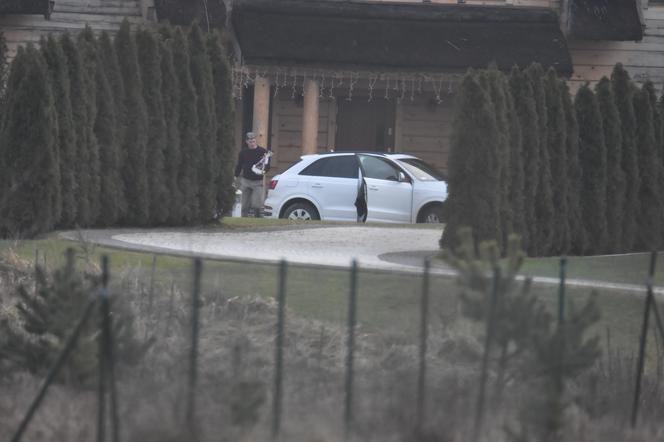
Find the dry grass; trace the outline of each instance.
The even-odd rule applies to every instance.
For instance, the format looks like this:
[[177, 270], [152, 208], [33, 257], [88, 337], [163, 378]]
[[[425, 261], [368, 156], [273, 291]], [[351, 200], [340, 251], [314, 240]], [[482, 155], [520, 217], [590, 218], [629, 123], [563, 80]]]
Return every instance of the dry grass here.
[[[472, 429], [481, 345], [475, 328], [448, 311], [433, 312], [429, 343], [427, 387], [427, 418], [424, 432], [418, 440], [415, 431], [416, 387], [419, 351], [413, 337], [396, 329], [358, 328], [356, 355], [354, 441], [408, 441], [445, 442], [469, 440]], [[196, 401], [198, 438], [202, 441], [254, 442], [270, 440], [276, 305], [273, 299], [259, 295], [235, 296], [227, 294], [218, 285], [208, 284], [202, 298], [199, 373]], [[122, 441], [192, 441], [184, 425], [191, 317], [189, 293], [175, 284], [158, 281], [149, 297], [149, 272], [128, 266], [114, 282], [115, 301], [134, 311], [136, 334], [143, 338], [155, 337], [155, 343], [140, 364], [134, 367], [118, 366], [118, 393]], [[288, 309], [285, 342], [284, 403], [282, 440], [292, 442], [334, 442], [344, 440], [343, 421], [346, 330], [339, 322], [311, 319]], [[656, 343], [657, 356], [644, 382], [641, 425], [637, 431], [630, 431], [628, 422], [633, 384], [634, 356], [606, 342], [607, 351], [594, 370], [570, 386], [572, 405], [567, 411], [564, 441], [663, 441], [664, 397], [661, 386], [663, 368], [661, 342]], [[60, 384], [52, 387], [23, 441], [91, 441], [96, 435], [96, 393]], [[7, 436], [14, 431], [42, 381], [21, 370], [11, 370], [0, 381], [0, 427]], [[517, 382], [507, 386], [505, 400], [491, 403], [484, 441], [508, 442], [502, 427], [518, 423], [517, 408], [526, 388]], [[0, 263], [0, 308], [10, 309], [16, 284], [30, 284], [32, 265], [13, 254], [7, 254]]]

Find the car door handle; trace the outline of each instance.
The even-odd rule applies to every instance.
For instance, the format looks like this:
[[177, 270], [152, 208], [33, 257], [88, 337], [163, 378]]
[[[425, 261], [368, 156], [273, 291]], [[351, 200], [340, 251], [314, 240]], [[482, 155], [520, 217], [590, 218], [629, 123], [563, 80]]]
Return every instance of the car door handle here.
[[376, 190], [376, 191], [380, 189], [376, 186], [369, 186], [369, 190]]
[[316, 184], [312, 184], [312, 188], [323, 188], [324, 186], [318, 183], [314, 183]]

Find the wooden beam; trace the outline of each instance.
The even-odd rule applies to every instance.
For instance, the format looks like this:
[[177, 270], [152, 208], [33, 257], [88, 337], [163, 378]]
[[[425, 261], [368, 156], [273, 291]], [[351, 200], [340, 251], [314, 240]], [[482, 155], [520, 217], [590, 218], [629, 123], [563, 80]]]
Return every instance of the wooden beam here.
[[270, 94], [270, 82], [268, 78], [262, 77], [257, 77], [254, 86], [254, 98], [253, 121], [253, 132], [256, 134], [257, 144], [263, 147], [268, 147], [269, 136], [268, 132], [269, 124]]
[[404, 104], [400, 103], [397, 103], [395, 109], [395, 116], [394, 139], [394, 151], [397, 152], [405, 151], [406, 146], [404, 146], [403, 141], [403, 124]]
[[337, 126], [336, 122], [337, 112], [337, 101], [330, 99], [328, 102], [328, 124], [327, 139], [327, 143], [326, 147], [328, 151], [334, 151], [336, 144], [336, 134]]
[[319, 110], [319, 85], [317, 80], [311, 79], [306, 79], [304, 85], [304, 90], [302, 144], [302, 150], [303, 154], [315, 154], [318, 150], [317, 140], [318, 132]]

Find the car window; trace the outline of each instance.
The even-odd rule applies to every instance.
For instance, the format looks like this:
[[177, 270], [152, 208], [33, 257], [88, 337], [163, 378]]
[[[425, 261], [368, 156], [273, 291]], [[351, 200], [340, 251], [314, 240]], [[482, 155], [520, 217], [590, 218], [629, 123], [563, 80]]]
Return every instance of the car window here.
[[384, 180], [398, 181], [400, 169], [387, 160], [382, 158], [365, 155], [361, 155], [359, 156], [365, 176], [369, 178]]
[[402, 158], [397, 160], [401, 164], [413, 175], [419, 180], [424, 181], [444, 181], [445, 177], [443, 173], [439, 171], [434, 167], [417, 158]]
[[354, 155], [344, 155], [342, 156], [338, 156], [322, 158], [313, 163], [300, 172], [300, 175], [344, 178], [358, 178], [358, 165]]

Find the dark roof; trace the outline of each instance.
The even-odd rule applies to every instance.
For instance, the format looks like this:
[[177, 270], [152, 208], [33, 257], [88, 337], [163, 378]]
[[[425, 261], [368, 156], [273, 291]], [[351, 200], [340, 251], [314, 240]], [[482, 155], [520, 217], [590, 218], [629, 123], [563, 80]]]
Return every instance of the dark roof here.
[[188, 26], [197, 20], [202, 27], [207, 25], [208, 19], [211, 27], [223, 28], [226, 18], [226, 8], [222, 0], [207, 0], [207, 2], [188, 0], [155, 0], [155, 8], [158, 20], [162, 23], [166, 21], [173, 25]]
[[572, 0], [570, 8], [570, 14], [571, 22], [570, 29], [572, 37], [581, 39], [594, 40], [638, 41], [643, 38], [644, 23], [641, 10], [640, 0]]
[[464, 70], [469, 67], [482, 68], [494, 61], [500, 69], [510, 69], [514, 64], [523, 67], [535, 62], [556, 68], [560, 74], [570, 75], [572, 71], [571, 58], [555, 12], [546, 8], [530, 8], [503, 6], [485, 6], [424, 3], [389, 3], [311, 0], [240, 0], [233, 4], [232, 21], [245, 62], [251, 64], [294, 64], [409, 69], [440, 70]]
[[49, 0], [0, 0], [0, 14], [33, 14], [48, 15], [50, 11], [50, 5]]

